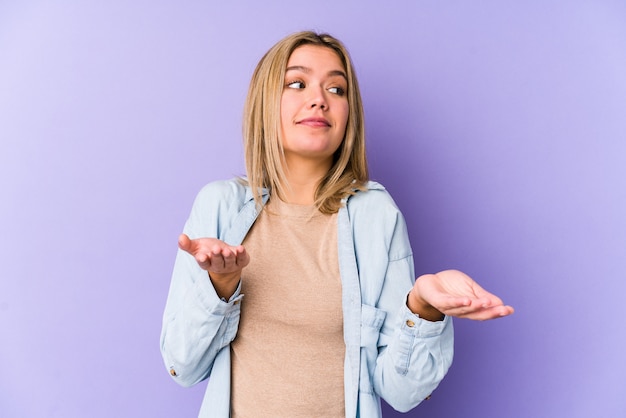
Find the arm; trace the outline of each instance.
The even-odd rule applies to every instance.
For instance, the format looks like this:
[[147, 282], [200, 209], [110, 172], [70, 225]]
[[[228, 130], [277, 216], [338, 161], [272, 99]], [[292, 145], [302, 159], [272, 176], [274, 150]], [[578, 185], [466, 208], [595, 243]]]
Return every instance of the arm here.
[[[197, 237], [221, 237], [224, 232], [222, 224], [230, 225], [241, 206], [238, 192], [231, 184], [222, 182], [209, 185], [201, 191], [196, 200], [179, 241], [179, 246], [164, 314], [161, 336], [161, 350], [165, 366], [178, 383], [184, 386], [190, 386], [209, 377], [216, 355], [234, 339], [238, 328], [240, 308], [239, 272], [247, 263], [247, 255], [241, 246], [232, 247], [216, 239], [198, 239]], [[232, 265], [240, 265], [232, 271]]]
[[235, 338], [239, 321], [241, 296], [237, 287], [231, 297], [225, 301], [220, 296], [213, 285], [206, 270], [203, 270], [193, 256], [183, 250], [179, 250], [176, 260], [169, 294], [164, 316], [161, 337], [161, 350], [165, 365], [177, 382], [184, 386], [190, 386], [199, 382], [209, 376], [216, 355]]
[[412, 285], [412, 256], [389, 262], [378, 307], [386, 313], [385, 320], [378, 335], [377, 354], [373, 376], [374, 391], [396, 410], [406, 412], [417, 406], [420, 402], [430, 396], [445, 376], [452, 362], [454, 346], [454, 338], [452, 318], [447, 316], [440, 321], [429, 321], [412, 312], [407, 305], [407, 291]]
[[366, 402], [368, 395], [381, 397], [396, 410], [406, 412], [430, 395], [445, 375], [452, 361], [453, 351], [453, 335], [452, 322], [450, 317], [438, 322], [427, 321], [410, 311], [406, 305], [408, 294], [415, 282], [413, 257], [404, 218], [384, 189], [379, 187], [356, 195], [349, 200], [347, 207], [351, 222], [361, 296], [360, 353], [361, 374], [359, 384], [362, 402]]
[[504, 305], [498, 297], [484, 290], [468, 276], [456, 270], [450, 270], [422, 276], [413, 284], [413, 263], [404, 222], [400, 214], [388, 247], [389, 261], [377, 306], [387, 313], [386, 318], [380, 331], [378, 342], [378, 353], [373, 381], [375, 391], [393, 407], [401, 411], [408, 411], [430, 395], [444, 377], [451, 364], [453, 356], [453, 335], [452, 316], [472, 319], [483, 320], [507, 316], [513, 312], [513, 308]]
[[453, 354], [453, 337], [452, 316], [477, 320], [486, 320], [507, 316], [513, 313], [513, 308], [503, 304], [500, 298], [486, 291], [467, 275], [457, 270], [447, 270], [434, 274], [420, 276], [406, 298], [406, 305], [402, 306], [398, 315], [401, 319], [396, 321], [398, 330], [391, 338], [388, 346], [381, 349], [377, 361], [375, 380], [379, 384], [377, 389], [382, 397], [395, 408], [402, 411], [408, 411], [427, 398], [443, 379], [452, 362]]

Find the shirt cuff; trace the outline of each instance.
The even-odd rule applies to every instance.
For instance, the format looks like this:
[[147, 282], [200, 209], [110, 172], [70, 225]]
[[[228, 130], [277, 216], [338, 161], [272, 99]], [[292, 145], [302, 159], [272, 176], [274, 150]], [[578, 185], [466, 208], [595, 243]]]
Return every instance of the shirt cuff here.
[[401, 325], [402, 332], [409, 333], [421, 337], [433, 337], [441, 335], [452, 318], [448, 316], [444, 316], [443, 320], [439, 321], [431, 321], [423, 319], [419, 315], [412, 312], [405, 304], [402, 308], [400, 317], [402, 322]]
[[243, 297], [241, 293], [241, 280], [239, 283], [236, 290], [228, 300], [219, 297], [207, 273], [205, 277], [197, 278], [195, 282], [196, 294], [201, 304], [208, 311], [215, 314], [222, 314], [224, 315], [235, 309], [238, 309], [240, 301]]

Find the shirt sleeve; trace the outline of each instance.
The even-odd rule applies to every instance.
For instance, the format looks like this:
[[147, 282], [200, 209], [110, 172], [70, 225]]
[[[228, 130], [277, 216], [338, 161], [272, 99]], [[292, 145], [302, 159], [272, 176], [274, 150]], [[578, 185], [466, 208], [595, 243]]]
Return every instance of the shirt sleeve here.
[[[160, 346], [163, 359], [170, 375], [182, 386], [191, 386], [205, 379], [210, 375], [215, 358], [221, 349], [229, 345], [236, 336], [240, 315], [240, 303], [242, 298], [240, 286], [228, 301], [222, 300], [217, 294], [206, 271], [200, 268], [193, 257], [182, 250], [178, 250], [175, 262], [167, 301], [163, 317]], [[190, 216], [183, 231], [192, 238], [217, 236], [217, 227], [212, 227], [212, 219], [218, 216], [207, 202], [214, 199], [202, 191], [196, 199]]]
[[[452, 363], [453, 355], [453, 329], [452, 318], [447, 316], [441, 321], [432, 322], [421, 318], [410, 310], [404, 302], [387, 314], [378, 334], [378, 351], [372, 380], [374, 389], [390, 406], [399, 411], [407, 412], [429, 397], [443, 379]], [[394, 279], [387, 276], [386, 281], [390, 286]], [[392, 263], [408, 263], [400, 260]], [[385, 309], [383, 298], [381, 308]], [[403, 299], [406, 300], [406, 292]]]
[[[362, 335], [371, 342], [362, 341], [368, 358], [370, 378], [373, 391], [384, 399], [391, 406], [399, 411], [405, 412], [417, 406], [420, 402], [429, 397], [443, 379], [452, 363], [454, 339], [452, 317], [445, 317], [442, 321], [432, 322], [421, 318], [409, 310], [406, 304], [407, 295], [415, 283], [415, 272], [413, 255], [404, 216], [397, 210], [394, 215], [383, 219], [377, 232], [379, 236], [384, 237], [384, 249], [382, 244], [375, 249], [376, 258], [386, 260], [382, 269], [374, 269], [376, 276], [369, 275], [367, 280], [379, 284], [368, 288], [376, 290], [376, 296], [369, 294], [366, 299], [378, 313], [382, 320], [370, 327], [367, 320], [362, 321]], [[365, 272], [361, 271], [362, 279]]]

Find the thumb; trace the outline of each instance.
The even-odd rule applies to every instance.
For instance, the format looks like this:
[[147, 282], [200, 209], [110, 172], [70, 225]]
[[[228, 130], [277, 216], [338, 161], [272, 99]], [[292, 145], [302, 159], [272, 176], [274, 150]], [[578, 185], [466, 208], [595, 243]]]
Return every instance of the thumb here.
[[178, 241], [178, 245], [180, 249], [186, 251], [186, 252], [190, 252], [192, 247], [192, 243], [190, 239], [187, 235], [183, 233], [179, 236]]

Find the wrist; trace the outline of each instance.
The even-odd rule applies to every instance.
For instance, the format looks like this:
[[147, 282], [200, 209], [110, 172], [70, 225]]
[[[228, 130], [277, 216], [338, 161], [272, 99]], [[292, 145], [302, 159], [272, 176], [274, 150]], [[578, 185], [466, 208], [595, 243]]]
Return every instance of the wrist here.
[[432, 322], [439, 321], [443, 320], [444, 316], [441, 312], [431, 305], [424, 300], [413, 287], [409, 293], [407, 299], [407, 307], [415, 314], [416, 314], [421, 318]]
[[235, 293], [239, 284], [240, 278], [240, 272], [236, 273], [230, 273], [226, 274], [209, 272], [208, 274], [214, 288], [218, 296], [227, 300]]

